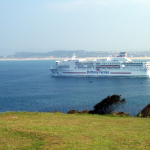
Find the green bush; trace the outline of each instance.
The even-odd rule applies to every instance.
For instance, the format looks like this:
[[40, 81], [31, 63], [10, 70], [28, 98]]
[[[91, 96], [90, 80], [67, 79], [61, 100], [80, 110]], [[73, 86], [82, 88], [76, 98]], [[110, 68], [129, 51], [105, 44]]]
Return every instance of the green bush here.
[[111, 95], [113, 96], [109, 96], [104, 99], [100, 102], [98, 103], [94, 106], [94, 110], [90, 111], [90, 113], [95, 114], [110, 114], [114, 112], [114, 109], [115, 111], [118, 107], [123, 106], [124, 103], [126, 103], [126, 100], [125, 99], [121, 99], [121, 95]]

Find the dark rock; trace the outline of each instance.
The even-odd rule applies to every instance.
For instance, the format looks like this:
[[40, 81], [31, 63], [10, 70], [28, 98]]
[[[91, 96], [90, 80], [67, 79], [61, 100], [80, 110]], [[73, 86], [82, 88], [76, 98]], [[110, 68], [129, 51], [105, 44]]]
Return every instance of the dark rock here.
[[82, 114], [89, 113], [89, 111], [85, 110], [81, 111], [71, 110], [66, 114]]
[[150, 103], [144, 107], [138, 114], [137, 116], [140, 117], [150, 117]]
[[126, 116], [130, 116], [130, 114], [120, 111], [121, 112], [114, 112], [113, 115]]
[[75, 110], [71, 110], [66, 114], [75, 114], [79, 112]]
[[87, 110], [83, 110], [82, 113], [85, 113], [89, 114], [89, 111]]

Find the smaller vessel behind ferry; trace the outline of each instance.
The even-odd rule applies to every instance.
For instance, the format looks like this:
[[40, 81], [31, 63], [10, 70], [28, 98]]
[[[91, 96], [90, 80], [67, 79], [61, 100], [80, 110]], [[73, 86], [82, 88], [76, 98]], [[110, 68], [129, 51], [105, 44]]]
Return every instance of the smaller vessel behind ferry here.
[[125, 52], [120, 52], [118, 56], [115, 58], [108, 58], [93, 60], [81, 59], [77, 59], [74, 53], [71, 59], [69, 59], [61, 61], [57, 61], [55, 62], [56, 64], [55, 68], [51, 68], [50, 70], [51, 70], [53, 76], [93, 76], [97, 77], [106, 76], [150, 76], [150, 62], [146, 61], [132, 61], [132, 60], [127, 58], [127, 53]]

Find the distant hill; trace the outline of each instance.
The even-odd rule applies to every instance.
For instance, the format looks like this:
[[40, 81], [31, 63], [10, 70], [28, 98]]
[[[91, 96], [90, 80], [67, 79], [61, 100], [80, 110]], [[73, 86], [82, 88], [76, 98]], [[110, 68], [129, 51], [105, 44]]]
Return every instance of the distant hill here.
[[[54, 57], [58, 58], [59, 57], [65, 58], [66, 57], [72, 57], [72, 56], [74, 52], [76, 56], [80, 58], [83, 57], [110, 57], [108, 56], [112, 57], [116, 57], [117, 56], [119, 52], [113, 51], [93, 51], [77, 50], [55, 50], [57, 51], [45, 52], [17, 52], [13, 55], [9, 55], [4, 57], [11, 58], [37, 58]], [[142, 52], [127, 52], [127, 56], [130, 57], [150, 57], [150, 51], [146, 51]], [[5, 56], [0, 56], [0, 58], [2, 58]]]

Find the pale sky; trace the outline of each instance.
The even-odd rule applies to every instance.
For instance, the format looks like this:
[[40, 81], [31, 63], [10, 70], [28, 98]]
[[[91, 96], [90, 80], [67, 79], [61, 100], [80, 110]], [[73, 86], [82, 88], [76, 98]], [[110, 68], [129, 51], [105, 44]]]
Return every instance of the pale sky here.
[[146, 51], [150, 50], [150, 0], [0, 0], [0, 55], [4, 55], [13, 54], [16, 52], [46, 52], [56, 50], [75, 50], [98, 51]]

